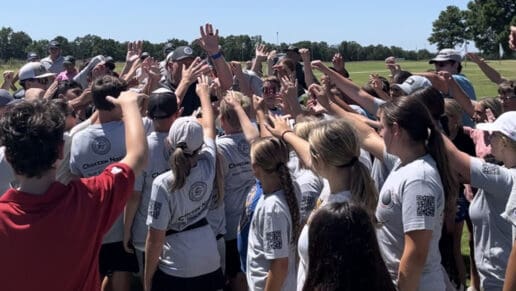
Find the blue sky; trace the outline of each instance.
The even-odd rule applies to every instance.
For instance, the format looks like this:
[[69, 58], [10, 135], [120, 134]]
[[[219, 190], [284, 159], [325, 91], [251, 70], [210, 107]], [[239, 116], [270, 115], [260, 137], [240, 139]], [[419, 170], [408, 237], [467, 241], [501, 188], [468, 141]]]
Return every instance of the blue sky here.
[[16, 31], [25, 31], [34, 39], [51, 39], [59, 34], [71, 40], [78, 36], [93, 34], [122, 41], [144, 39], [154, 42], [161, 42], [173, 38], [191, 40], [199, 36], [199, 25], [209, 22], [219, 29], [221, 35], [239, 34], [260, 35], [265, 41], [275, 43], [278, 38], [280, 42], [292, 43], [303, 40], [325, 41], [331, 44], [338, 44], [341, 40], [355, 41], [363, 45], [375, 44], [394, 45], [407, 49], [425, 48], [435, 50], [427, 41], [432, 29], [432, 23], [448, 5], [454, 5], [465, 10], [469, 1], [464, 0], [444, 1], [434, 0], [412, 1], [405, 0], [383, 1], [304, 1], [272, 1], [268, 0], [254, 1], [190, 1], [130, 1], [108, 0], [70, 1], [56, 0], [46, 1], [26, 0], [21, 2], [15, 1], [3, 1], [0, 13], [0, 26], [10, 26]]

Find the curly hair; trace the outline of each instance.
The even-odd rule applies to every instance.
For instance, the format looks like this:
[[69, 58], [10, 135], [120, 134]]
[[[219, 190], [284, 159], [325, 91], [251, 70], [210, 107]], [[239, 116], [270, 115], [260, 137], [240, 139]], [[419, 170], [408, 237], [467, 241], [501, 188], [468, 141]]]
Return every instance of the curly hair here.
[[59, 151], [63, 144], [63, 134], [65, 127], [65, 117], [56, 103], [45, 100], [38, 100], [33, 102], [20, 102], [9, 106], [0, 120], [0, 144], [5, 146], [5, 154], [15, 173], [30, 178], [35, 177], [40, 178], [46, 171], [51, 170], [59, 156]]

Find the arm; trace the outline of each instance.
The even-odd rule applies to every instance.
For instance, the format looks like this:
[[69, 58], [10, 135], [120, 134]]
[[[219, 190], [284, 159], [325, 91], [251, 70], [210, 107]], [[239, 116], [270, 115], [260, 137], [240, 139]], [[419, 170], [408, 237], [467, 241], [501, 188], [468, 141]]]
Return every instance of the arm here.
[[451, 74], [447, 72], [441, 71], [436, 74], [434, 73], [424, 73], [424, 76], [432, 82], [432, 86], [441, 91], [442, 92], [447, 92], [448, 95], [453, 97], [457, 101], [464, 111], [468, 116], [472, 117], [474, 113], [474, 106], [471, 100], [468, 96], [460, 86], [453, 78]]
[[141, 41], [136, 41], [134, 42], [128, 42], [126, 57], [126, 61], [123, 68], [120, 73], [120, 78], [121, 78], [127, 81], [131, 77], [127, 75], [129, 75], [131, 70], [132, 71], [133, 75], [136, 70], [136, 68], [133, 69], [138, 62], [139, 59], [142, 53], [142, 48], [143, 42]]
[[274, 74], [274, 67], [273, 69], [274, 64], [274, 60], [276, 57], [276, 52], [275, 50], [271, 50], [273, 51], [269, 52], [267, 59], [267, 76], [273, 76]]
[[153, 227], [149, 227], [146, 241], [145, 252], [144, 282], [144, 291], [151, 291], [152, 281], [153, 278], [158, 265], [160, 255], [165, 241], [166, 231], [162, 230], [154, 229]]
[[239, 86], [242, 93], [247, 96], [252, 96], [253, 94], [252, 89], [251, 91], [250, 85], [247, 79], [246, 79], [242, 70], [241, 63], [236, 61], [231, 61], [230, 64], [232, 72], [238, 81]]
[[288, 76], [283, 76], [280, 80], [283, 94], [284, 101], [289, 109], [291, 117], [295, 119], [299, 115], [302, 113], [302, 109], [299, 103], [297, 96], [297, 79], [294, 83]]
[[132, 227], [135, 215], [138, 209], [141, 197], [141, 191], [133, 191], [125, 207], [124, 212], [123, 221], [124, 225], [123, 242], [123, 247], [127, 253], [132, 253], [134, 252], [129, 245], [131, 239]]
[[502, 77], [500, 73], [490, 66], [481, 58], [477, 55], [473, 53], [467, 53], [466, 56], [473, 62], [478, 65], [478, 66], [488, 79], [492, 82], [496, 84], [499, 84], [507, 80], [503, 77]]
[[270, 269], [269, 269], [265, 287], [264, 291], [280, 291], [287, 276], [288, 272], [288, 258], [283, 258], [275, 259], [271, 260]]
[[309, 49], [303, 48], [302, 47], [299, 51], [300, 54], [302, 59], [305, 82], [307, 87], [314, 83], [314, 77], [310, 61], [310, 53]]
[[471, 181], [471, 159], [469, 155], [459, 150], [449, 139], [449, 138], [442, 134], [444, 145], [446, 150], [446, 154], [449, 162], [453, 170], [460, 175], [461, 182], [468, 185]]
[[512, 249], [506, 271], [505, 281], [504, 284], [503, 291], [512, 291], [516, 290], [516, 275], [515, 277], [516, 271], [516, 241], [514, 241], [513, 244]]
[[257, 129], [253, 124], [239, 102], [233, 97], [233, 91], [229, 91], [227, 95], [224, 97], [224, 101], [236, 112], [238, 118], [243, 132], [248, 142], [251, 143], [259, 137], [259, 133]]
[[2, 89], [9, 90], [14, 84], [14, 71], [4, 71], [3, 74], [3, 82], [1, 86], [0, 87]]
[[201, 47], [206, 51], [211, 58], [219, 79], [220, 85], [222, 90], [227, 90], [231, 88], [232, 84], [233, 76], [225, 60], [224, 56], [220, 53], [219, 44], [218, 33], [218, 29], [214, 30], [211, 24], [206, 24], [204, 28], [201, 25], [200, 30], [201, 36], [200, 43]]
[[400, 291], [414, 291], [418, 289], [420, 278], [428, 253], [432, 234], [432, 230], [415, 230], [417, 231], [412, 231], [405, 234], [405, 247], [399, 264], [398, 283], [398, 287]]
[[375, 97], [371, 95], [363, 90], [357, 85], [348, 79], [335, 72], [331, 70], [325, 65], [320, 61], [312, 61], [312, 66], [330, 77], [334, 82], [337, 87], [345, 94], [355, 101], [366, 110], [370, 113], [374, 115], [376, 114], [377, 106], [375, 103]]
[[194, 60], [188, 68], [182, 67], [181, 79], [175, 91], [177, 98], [177, 102], [179, 106], [181, 104], [187, 91], [191, 84], [193, 84], [201, 75], [209, 70], [209, 66], [205, 63], [198, 57], [194, 59]]
[[107, 100], [116, 105], [120, 106], [122, 110], [125, 132], [126, 155], [120, 162], [125, 164], [133, 170], [135, 176], [138, 176], [142, 171], [147, 159], [147, 144], [140, 111], [137, 103], [138, 93], [129, 91], [125, 91], [116, 99], [110, 96], [107, 97]]
[[296, 152], [298, 156], [303, 162], [306, 166], [311, 168], [312, 166], [310, 150], [310, 146], [308, 142], [295, 134], [290, 128], [287, 122], [287, 118], [283, 116], [271, 116], [271, 118], [274, 128], [267, 124], [266, 126], [269, 131], [276, 137], [283, 140], [287, 143], [291, 145]]
[[263, 75], [262, 68], [262, 63], [267, 60], [268, 53], [266, 48], [265, 45], [261, 44], [255, 49], [255, 57], [252, 64], [251, 71], [253, 71], [260, 77], [264, 76]]
[[98, 55], [91, 59], [87, 66], [80, 71], [76, 76], [74, 76], [73, 80], [79, 83], [83, 89], [87, 88], [88, 86], [88, 77], [90, 73], [97, 65], [105, 60], [104, 56], [100, 55]]
[[196, 92], [200, 99], [202, 112], [202, 127], [203, 125], [204, 136], [208, 137], [214, 140], [216, 136], [215, 121], [214, 112], [210, 100], [209, 85], [208, 76], [203, 75], [198, 78], [198, 82], [196, 88]]

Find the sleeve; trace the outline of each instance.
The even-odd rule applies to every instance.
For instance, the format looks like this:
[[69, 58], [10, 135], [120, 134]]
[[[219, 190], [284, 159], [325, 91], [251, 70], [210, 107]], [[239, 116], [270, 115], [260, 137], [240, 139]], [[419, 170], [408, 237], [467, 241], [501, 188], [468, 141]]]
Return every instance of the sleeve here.
[[69, 165], [70, 171], [73, 175], [81, 177], [83, 175], [82, 174], [75, 158], [76, 158], [77, 154], [77, 150], [78, 144], [77, 146], [78, 141], [76, 136], [75, 135], [72, 139], [70, 147], [70, 152]]
[[470, 162], [471, 186], [482, 189], [488, 193], [510, 193], [513, 183], [511, 174], [509, 169], [493, 164], [488, 163], [478, 158], [471, 157]]
[[87, 66], [76, 75], [73, 79], [75, 81], [79, 83], [82, 87], [84, 89], [88, 86], [88, 82], [87, 79], [89, 74], [94, 67], [99, 63], [105, 59], [102, 55], [99, 55], [91, 59]]
[[209, 169], [213, 169], [213, 171], [215, 171], [216, 151], [216, 147], [215, 142], [214, 140], [210, 138], [205, 136], [204, 139], [205, 146], [202, 149], [200, 153], [204, 156], [209, 163]]
[[108, 166], [100, 175], [88, 178], [81, 179], [81, 182], [89, 189], [89, 193], [95, 200], [99, 201], [102, 219], [101, 220], [104, 224], [103, 233], [107, 232], [125, 207], [126, 203], [132, 192], [135, 179], [132, 169], [122, 163], [115, 163]]
[[386, 149], [385, 151], [384, 149], [383, 159], [383, 163], [387, 170], [390, 172], [393, 170], [397, 163], [399, 163], [399, 159], [397, 156], [387, 153]]
[[414, 180], [405, 185], [402, 195], [402, 217], [404, 233], [417, 230], [434, 230], [436, 225], [442, 220], [441, 213], [444, 205], [442, 188], [438, 185], [428, 182], [425, 180]]
[[289, 242], [290, 234], [290, 228], [287, 216], [287, 214], [282, 212], [277, 208], [275, 208], [270, 211], [266, 211], [265, 216], [264, 227], [262, 235], [264, 244], [264, 255], [266, 259], [271, 260], [281, 258], [289, 257], [290, 253], [290, 247], [289, 249], [290, 241]]
[[505, 210], [501, 215], [504, 219], [511, 223], [512, 227], [512, 236], [513, 242], [516, 241], [516, 183], [514, 183], [513, 186], [510, 197], [509, 197]]
[[379, 107], [385, 103], [386, 103], [386, 101], [382, 99], [375, 97], [374, 98], [373, 102], [375, 106], [375, 112], [370, 112], [370, 114], [375, 115], [379, 108]]
[[151, 197], [149, 203], [148, 213], [146, 223], [150, 227], [160, 230], [167, 230], [169, 223], [171, 219], [171, 215], [168, 198], [167, 191], [162, 185], [161, 180], [155, 180], [152, 185]]

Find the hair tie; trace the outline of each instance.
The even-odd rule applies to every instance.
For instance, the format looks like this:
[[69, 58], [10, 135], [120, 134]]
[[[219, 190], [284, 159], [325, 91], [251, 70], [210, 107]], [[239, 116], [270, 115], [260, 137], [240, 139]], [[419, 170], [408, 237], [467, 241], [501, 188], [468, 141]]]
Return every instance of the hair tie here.
[[276, 167], [276, 171], [279, 171], [280, 169], [284, 164], [283, 162], [279, 162]]
[[340, 167], [350, 167], [354, 165], [358, 160], [358, 159], [356, 156], [354, 157], [347, 163], [339, 166]]
[[187, 144], [184, 142], [179, 142], [178, 144], [177, 142], [176, 148], [181, 148], [183, 150], [187, 149]]

